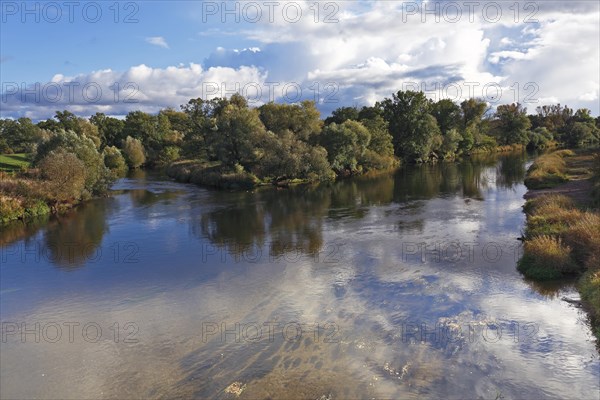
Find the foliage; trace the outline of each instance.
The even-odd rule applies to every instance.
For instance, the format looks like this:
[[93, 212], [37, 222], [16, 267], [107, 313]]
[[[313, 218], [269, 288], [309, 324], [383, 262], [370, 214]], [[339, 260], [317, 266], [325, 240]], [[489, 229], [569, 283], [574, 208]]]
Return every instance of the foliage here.
[[57, 149], [50, 152], [38, 163], [45, 185], [45, 192], [49, 199], [56, 203], [67, 201], [75, 201], [81, 198], [85, 188], [86, 179], [85, 166], [83, 162], [75, 154], [68, 152], [64, 149]]
[[124, 121], [108, 116], [102, 113], [97, 113], [90, 118], [90, 122], [97, 127], [101, 142], [102, 147], [119, 146], [124, 138], [123, 135]]
[[360, 119], [359, 114], [359, 110], [355, 107], [340, 107], [332, 112], [331, 116], [325, 119], [325, 124], [328, 125], [334, 123], [341, 124], [348, 120], [352, 120], [356, 121]]
[[410, 161], [422, 162], [430, 159], [433, 153], [441, 147], [442, 139], [439, 127], [435, 118], [430, 114], [431, 104], [423, 92], [405, 91], [399, 91], [390, 99], [386, 99], [381, 103], [384, 118], [389, 123], [389, 130], [392, 136], [396, 155]]
[[144, 164], [146, 160], [145, 154], [144, 147], [140, 140], [129, 136], [125, 139], [123, 149], [123, 153], [128, 164], [130, 168], [134, 169], [138, 168]]
[[104, 161], [105, 165], [111, 172], [113, 178], [115, 179], [124, 175], [128, 168], [127, 164], [124, 157], [119, 149], [113, 146], [109, 146], [104, 148], [103, 153]]
[[528, 131], [531, 126], [531, 122], [527, 116], [527, 109], [523, 108], [521, 104], [517, 103], [516, 104], [502, 105], [498, 106], [495, 116], [497, 120], [496, 129], [496, 136], [499, 142], [506, 145], [521, 144], [526, 144], [528, 141]]
[[84, 163], [85, 185], [85, 192], [83, 197], [87, 198], [93, 195], [103, 194], [106, 190], [111, 180], [111, 176], [110, 172], [104, 163], [104, 157], [98, 150], [94, 141], [86, 136], [81, 136], [71, 131], [58, 131], [48, 140], [39, 145], [34, 161], [34, 165], [38, 165], [43, 159], [53, 151], [60, 149], [73, 154]]
[[278, 136], [284, 135], [287, 132], [291, 132], [295, 138], [306, 142], [321, 132], [322, 126], [322, 122], [320, 118], [320, 114], [314, 102], [310, 101], [303, 101], [302, 103], [289, 105], [285, 104], [267, 103], [259, 108], [260, 119], [264, 125], [265, 129], [274, 133]]
[[370, 132], [358, 121], [348, 120], [341, 124], [332, 123], [325, 128], [320, 137], [320, 144], [324, 147], [327, 152], [329, 162], [334, 170], [339, 172], [346, 171], [353, 173], [361, 171], [362, 167], [358, 161], [365, 153], [371, 139]]

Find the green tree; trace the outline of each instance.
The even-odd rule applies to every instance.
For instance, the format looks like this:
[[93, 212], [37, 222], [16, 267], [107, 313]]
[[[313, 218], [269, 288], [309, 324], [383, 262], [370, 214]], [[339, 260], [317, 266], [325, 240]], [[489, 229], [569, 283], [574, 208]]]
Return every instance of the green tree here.
[[368, 147], [371, 137], [369, 130], [357, 121], [348, 120], [341, 124], [333, 123], [325, 127], [320, 137], [320, 143], [327, 151], [328, 159], [333, 169], [339, 172], [348, 171], [354, 173], [360, 171], [358, 160], [363, 157]]
[[0, 140], [3, 140], [6, 144], [6, 146], [16, 153], [30, 153], [35, 151], [37, 145], [47, 137], [46, 133], [32, 122], [29, 118], [20, 118], [17, 120], [12, 120], [6, 119], [0, 120]]
[[106, 146], [103, 151], [104, 162], [106, 167], [110, 170], [112, 175], [115, 179], [124, 175], [128, 168], [124, 157], [119, 149], [113, 146]]
[[36, 155], [34, 159], [34, 165], [36, 165], [51, 152], [58, 149], [62, 149], [77, 156], [84, 163], [85, 179], [85, 186], [84, 197], [88, 197], [105, 193], [111, 180], [111, 174], [104, 164], [104, 159], [101, 153], [99, 153], [95, 144], [90, 138], [79, 135], [71, 131], [59, 131], [53, 135], [50, 139], [42, 143], [38, 146]]
[[471, 98], [462, 102], [461, 105], [462, 123], [460, 127], [460, 131], [462, 138], [458, 148], [464, 152], [469, 152], [478, 144], [486, 142], [485, 138], [481, 138], [484, 134], [481, 129], [484, 115], [488, 107], [486, 102], [478, 99]]
[[538, 148], [544, 148], [552, 142], [553, 138], [552, 134], [546, 127], [538, 126], [536, 129], [530, 130], [528, 134], [529, 138], [528, 147], [533, 149]]
[[55, 132], [57, 132], [61, 130], [74, 132], [80, 136], [86, 137], [92, 140], [97, 148], [100, 148], [101, 142], [100, 134], [97, 126], [96, 126], [86, 119], [78, 117], [67, 109], [63, 111], [57, 111], [54, 118], [59, 122], [56, 124], [49, 124], [47, 128]]
[[56, 149], [48, 153], [38, 164], [44, 180], [45, 191], [49, 199], [54, 202], [54, 208], [59, 202], [79, 200], [82, 196], [85, 186], [86, 176], [84, 163], [74, 154], [66, 151], [65, 149]]
[[283, 135], [288, 131], [292, 133], [296, 138], [305, 142], [316, 136], [321, 132], [322, 126], [322, 122], [320, 118], [320, 113], [316, 107], [315, 103], [311, 101], [304, 101], [299, 104], [277, 104], [272, 102], [264, 105], [259, 108], [260, 118], [266, 129], [274, 133], [279, 136]]
[[107, 116], [103, 113], [97, 113], [90, 118], [90, 122], [97, 127], [101, 141], [101, 147], [110, 146], [120, 146], [124, 138], [123, 133], [125, 122], [116, 118]]
[[507, 145], [518, 144], [523, 144], [527, 143], [529, 139], [528, 135], [528, 131], [531, 126], [531, 122], [527, 115], [527, 109], [517, 102], [512, 104], [498, 106], [495, 116], [497, 120], [496, 135], [500, 143]]
[[138, 168], [144, 164], [146, 160], [144, 147], [142, 143], [139, 139], [134, 138], [130, 136], [127, 136], [124, 143], [123, 148], [123, 153], [128, 164], [130, 168], [134, 169]]
[[444, 136], [453, 129], [460, 129], [461, 126], [462, 112], [461, 108], [450, 99], [443, 99], [436, 102], [431, 105], [431, 113], [436, 119], [442, 135]]
[[348, 120], [352, 120], [357, 121], [359, 120], [359, 110], [355, 107], [340, 107], [332, 112], [331, 116], [325, 119], [325, 124], [328, 125], [334, 123], [341, 124]]
[[248, 108], [247, 102], [241, 95], [235, 94], [219, 112], [215, 119], [216, 126], [210, 132], [207, 136], [209, 146], [214, 153], [215, 157], [225, 165], [232, 167], [237, 164], [242, 165], [247, 171], [258, 159], [256, 149], [265, 138], [266, 132], [265, 128], [259, 117], [259, 113], [257, 109], [252, 109]]
[[431, 103], [425, 96], [423, 92], [405, 91], [399, 91], [390, 99], [385, 99], [382, 103], [384, 117], [389, 125], [389, 130], [393, 138], [395, 153], [404, 159], [410, 161], [426, 161], [441, 145], [441, 135], [436, 119], [430, 114]]
[[189, 131], [186, 137], [185, 143], [183, 146], [183, 152], [186, 157], [201, 159], [209, 159], [214, 152], [209, 148], [208, 137], [216, 127], [216, 117], [228, 103], [227, 99], [220, 98], [205, 100], [200, 98], [190, 100], [187, 104], [181, 106], [182, 111], [187, 115], [189, 126]]

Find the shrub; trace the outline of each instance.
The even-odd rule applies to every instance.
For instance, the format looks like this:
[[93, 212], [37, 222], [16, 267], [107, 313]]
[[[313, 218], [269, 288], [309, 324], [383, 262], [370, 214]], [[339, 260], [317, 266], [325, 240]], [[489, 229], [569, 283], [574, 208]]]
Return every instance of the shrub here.
[[4, 223], [21, 218], [24, 214], [24, 210], [19, 200], [15, 198], [0, 195], [0, 222]]
[[24, 217], [28, 218], [32, 218], [38, 216], [45, 215], [50, 213], [50, 209], [48, 205], [44, 201], [40, 199], [27, 199], [25, 202]]
[[144, 148], [140, 140], [128, 136], [125, 140], [123, 148], [123, 152], [130, 168], [135, 169], [140, 167], [145, 163], [146, 159]]
[[104, 161], [105, 166], [110, 170], [113, 178], [117, 178], [123, 176], [128, 168], [125, 159], [119, 149], [113, 146], [109, 146], [104, 149], [103, 153]]
[[77, 200], [81, 198], [85, 187], [86, 172], [84, 163], [75, 155], [64, 150], [57, 150], [49, 153], [39, 164], [43, 178], [46, 180], [45, 185], [48, 198], [56, 203], [63, 201], [73, 200]]
[[87, 198], [94, 194], [102, 194], [107, 190], [110, 179], [110, 171], [105, 167], [103, 155], [99, 153], [93, 140], [84, 136], [80, 136], [71, 131], [61, 131], [56, 133], [48, 140], [39, 145], [37, 153], [33, 164], [38, 165], [50, 152], [62, 150], [73, 154], [84, 163], [82, 168], [85, 178], [85, 193], [83, 193], [83, 197]]

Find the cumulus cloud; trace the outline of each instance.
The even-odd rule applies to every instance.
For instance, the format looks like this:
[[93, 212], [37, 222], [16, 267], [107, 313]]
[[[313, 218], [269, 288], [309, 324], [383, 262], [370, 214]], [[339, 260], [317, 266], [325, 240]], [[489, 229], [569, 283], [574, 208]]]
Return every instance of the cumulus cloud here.
[[157, 37], [148, 37], [145, 39], [147, 43], [149, 43], [156, 46], [165, 48], [169, 49], [169, 46], [164, 37], [160, 36], [155, 36]]
[[176, 107], [187, 102], [191, 98], [201, 97], [208, 99], [219, 96], [227, 90], [232, 91], [236, 88], [264, 84], [267, 74], [254, 67], [243, 66], [238, 68], [220, 67], [203, 68], [201, 65], [192, 63], [187, 66], [182, 65], [163, 68], [153, 68], [143, 64], [132, 67], [122, 72], [107, 69], [74, 76], [55, 75], [49, 82], [30, 85], [7, 82], [3, 82], [2, 105], [2, 117], [16, 117], [25, 116], [34, 119], [41, 119], [54, 115], [56, 110], [65, 108], [79, 115], [87, 116], [100, 112], [118, 116], [124, 115], [133, 110], [140, 110], [148, 112], [158, 112], [161, 108]]
[[[302, 19], [293, 22], [284, 14], [285, 1], [275, 8], [272, 21], [266, 16], [256, 23], [222, 23], [221, 18], [198, 35], [223, 36], [223, 42], [231, 43], [232, 37], [238, 37], [243, 46], [218, 47], [210, 54], [201, 56], [188, 67], [175, 66], [162, 69], [139, 65], [121, 73], [110, 71], [110, 79], [121, 84], [120, 92], [133, 74], [139, 87], [139, 106], [153, 110], [166, 106], [176, 106], [191, 97], [197, 97], [203, 80], [212, 79], [221, 87], [219, 94], [228, 95], [237, 89], [243, 93], [248, 82], [258, 82], [263, 92], [259, 101], [277, 100], [288, 102], [306, 99], [317, 100], [324, 115], [342, 105], [369, 105], [399, 90], [423, 90], [432, 98], [444, 97], [459, 101], [469, 97], [482, 97], [494, 105], [519, 101], [531, 109], [538, 105], [557, 101], [575, 108], [588, 107], [595, 113], [600, 112], [598, 101], [600, 58], [600, 4], [594, 1], [570, 2], [519, 3], [519, 11], [515, 11], [514, 3], [480, 2], [472, 10], [456, 2], [337, 2], [333, 8], [315, 10], [314, 1], [293, 1], [294, 5], [302, 8]], [[102, 106], [116, 115], [134, 107], [115, 103], [95, 104], [74, 101], [73, 108], [88, 115]], [[34, 110], [28, 100], [18, 106], [13, 101], [10, 112], [23, 111], [43, 115], [43, 110]], [[148, 37], [147, 42], [169, 48], [163, 37]], [[463, 6], [458, 19], [449, 4]], [[97, 72], [74, 77], [84, 83]], [[497, 7], [502, 7], [496, 19], [494, 12]], [[302, 91], [298, 97], [289, 88]]]

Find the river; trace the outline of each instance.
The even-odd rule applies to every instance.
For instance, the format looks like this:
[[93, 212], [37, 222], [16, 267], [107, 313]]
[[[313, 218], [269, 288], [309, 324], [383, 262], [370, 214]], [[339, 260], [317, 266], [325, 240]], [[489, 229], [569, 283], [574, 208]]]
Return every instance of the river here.
[[521, 249], [518, 239], [524, 226], [524, 176], [530, 157], [520, 153], [478, 157], [464, 162], [404, 167], [395, 172], [348, 179], [325, 185], [229, 193], [172, 182], [157, 172], [137, 172], [117, 182], [110, 197], [91, 201], [65, 215], [25, 227], [17, 224], [2, 228], [0, 284], [2, 332], [0, 359], [0, 398], [162, 398], [166, 397], [347, 399], [354, 398], [515, 398], [600, 399], [600, 361], [584, 312], [560, 298], [578, 296], [572, 284], [540, 285], [525, 281], [515, 268]]

